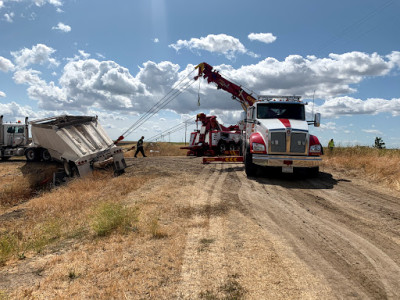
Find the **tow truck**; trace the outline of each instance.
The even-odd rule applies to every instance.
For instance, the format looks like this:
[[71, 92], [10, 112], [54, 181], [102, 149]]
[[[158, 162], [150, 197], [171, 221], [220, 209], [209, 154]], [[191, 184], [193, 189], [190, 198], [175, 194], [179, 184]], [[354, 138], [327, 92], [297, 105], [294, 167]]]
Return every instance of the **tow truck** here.
[[267, 95], [254, 96], [246, 91], [241, 87], [225, 78], [209, 64], [204, 62], [196, 66], [198, 74], [194, 79], [205, 78], [207, 82], [216, 84], [217, 88], [224, 90], [231, 94], [233, 99], [239, 101], [244, 111], [241, 122], [241, 152], [247, 176], [254, 176], [258, 173], [259, 167], [279, 167], [283, 173], [293, 173], [295, 168], [307, 168], [310, 174], [316, 177], [319, 173], [319, 166], [323, 152], [323, 148], [317, 137], [309, 133], [308, 125], [320, 126], [321, 114], [315, 113], [313, 121], [306, 121], [305, 107], [306, 103], [301, 101], [301, 96]]

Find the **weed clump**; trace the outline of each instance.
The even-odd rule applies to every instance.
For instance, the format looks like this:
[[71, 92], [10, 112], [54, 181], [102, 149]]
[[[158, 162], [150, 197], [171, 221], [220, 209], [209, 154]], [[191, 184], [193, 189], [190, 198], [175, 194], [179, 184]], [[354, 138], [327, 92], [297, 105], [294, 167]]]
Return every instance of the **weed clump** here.
[[92, 218], [91, 227], [94, 231], [97, 236], [107, 236], [112, 232], [118, 230], [125, 232], [136, 229], [136, 224], [138, 220], [137, 213], [137, 209], [124, 206], [123, 204], [118, 203], [106, 202], [102, 202], [99, 206], [95, 208]]
[[8, 260], [11, 255], [13, 255], [18, 247], [18, 241], [17, 237], [13, 234], [7, 232], [0, 235], [0, 265], [2, 265]]

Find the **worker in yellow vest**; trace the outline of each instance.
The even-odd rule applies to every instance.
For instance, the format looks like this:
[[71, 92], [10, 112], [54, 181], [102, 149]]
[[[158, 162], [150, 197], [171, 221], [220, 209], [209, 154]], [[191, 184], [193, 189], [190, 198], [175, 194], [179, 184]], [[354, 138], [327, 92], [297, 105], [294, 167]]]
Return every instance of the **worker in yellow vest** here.
[[331, 152], [333, 151], [334, 145], [335, 147], [334, 141], [335, 140], [331, 139], [328, 144], [328, 147]]

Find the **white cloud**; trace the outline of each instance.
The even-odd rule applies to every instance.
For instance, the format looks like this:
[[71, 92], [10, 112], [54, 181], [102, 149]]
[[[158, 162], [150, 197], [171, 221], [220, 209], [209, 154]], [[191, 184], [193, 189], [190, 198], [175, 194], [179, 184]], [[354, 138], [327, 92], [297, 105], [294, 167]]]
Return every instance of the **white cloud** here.
[[259, 41], [267, 44], [272, 43], [278, 38], [271, 33], [250, 33], [248, 36], [248, 38], [252, 41]]
[[[303, 99], [312, 98], [315, 89], [317, 99], [328, 99], [321, 104], [315, 106], [315, 112], [321, 112], [324, 118], [332, 118], [343, 115], [389, 113], [395, 116], [400, 115], [400, 99], [358, 99], [340, 95], [356, 91], [354, 85], [369, 77], [384, 76], [397, 67], [397, 51], [386, 57], [375, 54], [368, 54], [357, 52], [351, 52], [340, 55], [332, 54], [328, 58], [303, 57], [295, 54], [280, 61], [273, 58], [267, 58], [255, 64], [240, 67], [236, 69], [229, 65], [216, 66], [222, 75], [252, 90], [257, 94], [293, 94], [304, 95]], [[17, 84], [27, 84], [29, 97], [38, 101], [39, 107], [46, 110], [77, 110], [86, 113], [90, 108], [99, 111], [113, 111], [128, 114], [146, 112], [168, 93], [173, 85], [183, 79], [194, 70], [194, 65], [188, 65], [183, 69], [178, 65], [168, 61], [158, 62], [144, 62], [135, 76], [128, 69], [112, 61], [101, 61], [89, 58], [89, 54], [80, 49], [79, 55], [67, 62], [57, 83], [44, 81], [38, 71], [17, 68], [13, 78]], [[216, 89], [214, 84], [208, 84], [201, 79], [190, 87], [167, 105], [166, 109], [182, 114], [191, 113], [200, 109], [206, 111], [212, 110], [225, 124], [235, 124], [241, 112], [240, 104], [232, 100], [229, 93]], [[48, 62], [55, 50], [43, 45], [48, 49], [41, 58], [33, 59], [34, 55], [27, 55], [21, 50], [15, 57], [18, 65], [23, 64], [17, 61], [22, 55], [26, 56], [25, 65]], [[197, 106], [200, 83], [200, 107]], [[190, 79], [196, 74], [192, 73]]]
[[194, 51], [202, 50], [214, 53], [221, 54], [225, 55], [228, 59], [233, 59], [238, 54], [247, 54], [254, 57], [256, 54], [249, 52], [241, 42], [237, 38], [224, 34], [219, 34], [217, 35], [211, 34], [205, 37], [195, 38], [191, 38], [189, 41], [185, 40], [178, 40], [175, 44], [171, 44], [168, 46], [178, 51], [185, 48]]
[[48, 3], [56, 7], [62, 6], [63, 5], [62, 1], [58, 0], [32, 0], [35, 5], [39, 7], [43, 6]]
[[328, 123], [324, 123], [320, 125], [320, 129], [324, 131], [324, 130], [335, 131], [336, 133], [336, 123], [334, 122], [326, 122]]
[[12, 11], [11, 13], [8, 13], [4, 14], [4, 18], [6, 22], [11, 23], [13, 22], [13, 19], [15, 15]]
[[370, 98], [366, 100], [357, 99], [347, 96], [343, 97], [331, 98], [327, 100], [320, 106], [316, 107], [316, 111], [321, 112], [322, 116], [326, 118], [330, 118], [335, 117], [346, 115], [354, 115], [361, 114], [374, 115], [382, 113], [389, 113], [393, 116], [400, 116], [400, 98], [388, 100], [384, 99], [374, 98]]
[[0, 9], [4, 7], [4, 2], [2, 1], [0, 1]]
[[56, 51], [56, 50], [43, 44], [38, 44], [29, 49], [25, 48], [19, 51], [11, 52], [11, 54], [14, 58], [14, 60], [18, 67], [23, 68], [33, 64], [38, 64], [42, 65], [47, 63], [50, 65], [58, 66], [59, 62], [55, 59], [50, 56]]
[[384, 134], [380, 131], [375, 129], [363, 129], [365, 130], [361, 130], [364, 132], [375, 135], [380, 135]]
[[153, 41], [155, 43], [159, 43], [159, 39], [158, 38], [154, 38]]
[[2, 91], [0, 91], [0, 98], [2, 98], [6, 97], [6, 94]]
[[60, 22], [56, 25], [58, 26], [54, 26], [53, 25], [52, 30], [58, 30], [64, 32], [69, 32], [71, 31], [71, 27], [68, 25], [64, 24]]
[[14, 64], [9, 60], [5, 58], [0, 56], [0, 70], [4, 72], [7, 72], [11, 70], [11, 72], [14, 68]]
[[42, 84], [46, 83], [44, 81], [40, 79], [39, 74], [40, 76], [41, 72], [34, 70], [31, 69], [27, 70], [19, 70], [15, 72], [13, 77], [14, 81], [18, 84], [22, 84], [35, 85]]
[[12, 103], [8, 103], [4, 104], [0, 103], [0, 110], [4, 116], [8, 119], [10, 119], [18, 117], [24, 117], [28, 116], [31, 118], [35, 118], [39, 117], [39, 114], [32, 110], [32, 108], [28, 106], [22, 106], [14, 102], [10, 102]]

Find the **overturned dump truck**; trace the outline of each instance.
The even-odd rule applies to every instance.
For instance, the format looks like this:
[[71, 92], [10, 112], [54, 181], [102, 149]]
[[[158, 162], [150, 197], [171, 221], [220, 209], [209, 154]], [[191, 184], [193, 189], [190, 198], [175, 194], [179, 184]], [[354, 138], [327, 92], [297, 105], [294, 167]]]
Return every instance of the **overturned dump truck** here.
[[98, 117], [86, 116], [76, 116], [64, 115], [56, 117], [42, 119], [29, 122], [31, 126], [32, 142], [25, 148], [24, 153], [28, 161], [48, 161], [53, 160], [61, 162], [63, 164], [65, 172], [68, 176], [84, 176], [90, 173], [94, 167], [101, 166], [112, 163], [116, 174], [123, 173], [126, 165], [122, 149], [116, 146], [106, 133], [98, 121]]

